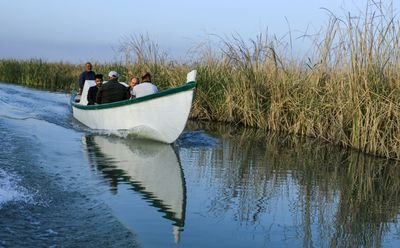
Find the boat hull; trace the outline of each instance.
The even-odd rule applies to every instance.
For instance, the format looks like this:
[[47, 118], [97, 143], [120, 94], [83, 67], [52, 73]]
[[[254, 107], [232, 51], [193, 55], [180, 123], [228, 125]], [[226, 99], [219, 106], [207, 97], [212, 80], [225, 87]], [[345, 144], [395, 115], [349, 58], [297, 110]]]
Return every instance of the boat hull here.
[[99, 130], [116, 131], [127, 131], [139, 137], [167, 143], [171, 143], [175, 141], [183, 131], [189, 116], [196, 85], [195, 81], [176, 88], [159, 92], [155, 94], [134, 99], [114, 103], [86, 106], [76, 103], [71, 99], [72, 110], [74, 118], [90, 128]]

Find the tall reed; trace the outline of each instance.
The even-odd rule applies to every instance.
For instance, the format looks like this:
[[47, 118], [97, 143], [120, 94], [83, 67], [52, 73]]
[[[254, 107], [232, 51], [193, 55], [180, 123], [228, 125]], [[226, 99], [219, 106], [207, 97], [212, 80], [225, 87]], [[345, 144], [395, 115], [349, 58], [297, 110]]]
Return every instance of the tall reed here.
[[201, 90], [205, 90], [204, 104], [200, 108], [200, 113], [212, 112], [217, 114], [206, 116], [213, 120], [241, 123], [248, 126], [255, 126], [280, 131], [321, 138], [339, 144], [352, 147], [366, 152], [398, 159], [400, 154], [399, 109], [399, 41], [398, 37], [400, 32], [398, 23], [390, 9], [384, 9], [384, 6], [372, 2], [358, 18], [349, 15], [342, 19], [332, 15], [328, 26], [322, 38], [315, 43], [315, 56], [307, 61], [294, 61], [286, 56], [284, 44], [275, 39], [271, 39], [266, 35], [257, 37], [248, 44], [239, 37], [223, 41], [222, 51], [223, 55], [219, 58], [207, 58], [207, 64], [199, 67], [208, 69], [202, 73], [209, 76]]
[[75, 81], [74, 75], [78, 67], [71, 64], [62, 62], [58, 63], [49, 63], [39, 59], [32, 59], [24, 61], [10, 60], [0, 60], [0, 70], [1, 80], [5, 82], [22, 84], [22, 85], [30, 87], [41, 88], [52, 90], [71, 90], [72, 88], [71, 82]]

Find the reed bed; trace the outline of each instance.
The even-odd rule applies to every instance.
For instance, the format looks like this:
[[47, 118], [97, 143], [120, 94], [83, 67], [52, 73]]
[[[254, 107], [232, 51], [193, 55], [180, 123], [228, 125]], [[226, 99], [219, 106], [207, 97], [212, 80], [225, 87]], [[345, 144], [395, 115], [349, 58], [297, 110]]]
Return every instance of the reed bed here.
[[[191, 116], [193, 119], [224, 122], [324, 139], [333, 143], [389, 158], [400, 159], [400, 47], [399, 40], [400, 34], [399, 21], [389, 7], [370, 1], [364, 12], [355, 17], [350, 14], [340, 17], [330, 13], [329, 23], [313, 41], [312, 53], [304, 59], [295, 59], [287, 55], [291, 45], [265, 33], [261, 33], [254, 39], [247, 41], [237, 35], [226, 38], [219, 37], [219, 46], [210, 48], [197, 50], [198, 56], [192, 61], [178, 62], [170, 59], [146, 36], [127, 37], [121, 44], [121, 52], [125, 54], [125, 61], [114, 64], [94, 63], [94, 70], [105, 74], [110, 70], [118, 70], [122, 75], [121, 80], [128, 80], [130, 76], [149, 71], [154, 75], [154, 80], [161, 89], [181, 84], [190, 69], [198, 69], [198, 88]], [[48, 63], [41, 60], [18, 61], [14, 60], [0, 60], [0, 81], [18, 83], [28, 86], [67, 91], [77, 89], [77, 79], [84, 66], [65, 63]]]
[[[34, 88], [46, 89], [48, 90], [69, 92], [78, 89], [78, 78], [83, 69], [82, 65], [78, 65], [64, 62], [47, 62], [41, 59], [19, 60], [7, 59], [9, 60], [0, 60], [0, 80], [4, 82], [13, 83]], [[119, 71], [124, 72], [127, 68], [117, 63], [112, 64], [94, 64], [100, 71], [107, 71], [119, 69]]]

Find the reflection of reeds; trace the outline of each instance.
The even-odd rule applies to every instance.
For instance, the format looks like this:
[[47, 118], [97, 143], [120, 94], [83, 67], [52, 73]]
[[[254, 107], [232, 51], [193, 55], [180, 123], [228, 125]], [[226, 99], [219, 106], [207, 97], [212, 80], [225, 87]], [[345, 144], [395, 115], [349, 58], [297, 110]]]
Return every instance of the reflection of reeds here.
[[[398, 214], [398, 203], [400, 199], [400, 185], [398, 181], [400, 177], [400, 172], [399, 168], [389, 161], [380, 160], [353, 152], [350, 155], [346, 175], [342, 178], [343, 184], [341, 195], [339, 202], [339, 208], [336, 214], [336, 232], [332, 240], [333, 247], [341, 246], [354, 247], [358, 244], [362, 243], [364, 247], [379, 247], [385, 234], [389, 229], [387, 222], [396, 219]], [[389, 220], [383, 222], [382, 220]]]
[[[185, 75], [192, 67], [198, 70], [198, 88], [190, 117], [198, 119], [225, 122], [321, 138], [340, 145], [352, 147], [366, 152], [392, 158], [400, 158], [400, 75], [400, 53], [399, 24], [391, 9], [371, 1], [364, 12], [357, 17], [349, 15], [340, 18], [331, 13], [331, 17], [327, 27], [315, 41], [315, 46], [309, 49], [315, 53], [305, 61], [293, 59], [287, 55], [288, 45], [280, 40], [263, 33], [248, 42], [236, 34], [230, 38], [220, 38], [220, 54], [209, 48], [198, 50], [199, 56], [195, 63], [185, 62], [178, 62], [171, 60], [146, 36], [127, 37], [121, 44], [121, 51], [125, 57], [124, 64], [95, 64], [95, 71], [106, 74], [111, 69], [119, 71], [123, 76], [120, 80], [126, 80], [132, 75], [139, 75], [148, 70], [154, 75], [154, 80], [161, 89], [180, 84], [185, 80]], [[0, 80], [10, 82], [17, 82], [30, 86], [67, 90], [77, 89], [77, 78], [82, 68], [77, 66], [64, 63], [45, 63], [40, 60], [21, 61], [4, 60], [0, 62]]]
[[[263, 133], [256, 129], [238, 129], [231, 126], [189, 123], [189, 129], [204, 128], [220, 139], [220, 146], [212, 150], [208, 149], [196, 151], [199, 167], [201, 167], [199, 178], [212, 176], [214, 184], [208, 186], [214, 190], [209, 211], [216, 215], [223, 215], [225, 209], [233, 209], [235, 219], [240, 222], [258, 224], [274, 210], [271, 204], [283, 195], [289, 198], [287, 202], [291, 204], [293, 223], [300, 226], [304, 236], [304, 244], [316, 243], [323, 247], [364, 247], [379, 246], [388, 231], [387, 224], [396, 221], [400, 205], [400, 169], [396, 161], [381, 159], [350, 150], [344, 150], [324, 142], [297, 137]], [[322, 235], [317, 237], [312, 235], [311, 230], [315, 233]], [[213, 167], [205, 170], [204, 165]]]

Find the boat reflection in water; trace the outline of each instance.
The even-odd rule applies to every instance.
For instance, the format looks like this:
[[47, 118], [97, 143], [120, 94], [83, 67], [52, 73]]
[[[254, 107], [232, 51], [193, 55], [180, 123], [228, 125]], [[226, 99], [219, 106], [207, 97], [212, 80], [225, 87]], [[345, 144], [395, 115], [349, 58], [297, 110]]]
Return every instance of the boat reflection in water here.
[[186, 195], [186, 188], [183, 173], [178, 156], [171, 145], [154, 142], [146, 140], [132, 140], [106, 136], [96, 136], [92, 135], [84, 137], [84, 142], [87, 147], [89, 161], [97, 170], [102, 172], [103, 176], [110, 182], [112, 190], [116, 195], [119, 183], [125, 184], [128, 183], [134, 191], [141, 194], [144, 200], [161, 212], [165, 214], [164, 217], [173, 221], [173, 234], [175, 242], [178, 243], [180, 239], [180, 233], [183, 229], [185, 217]]

